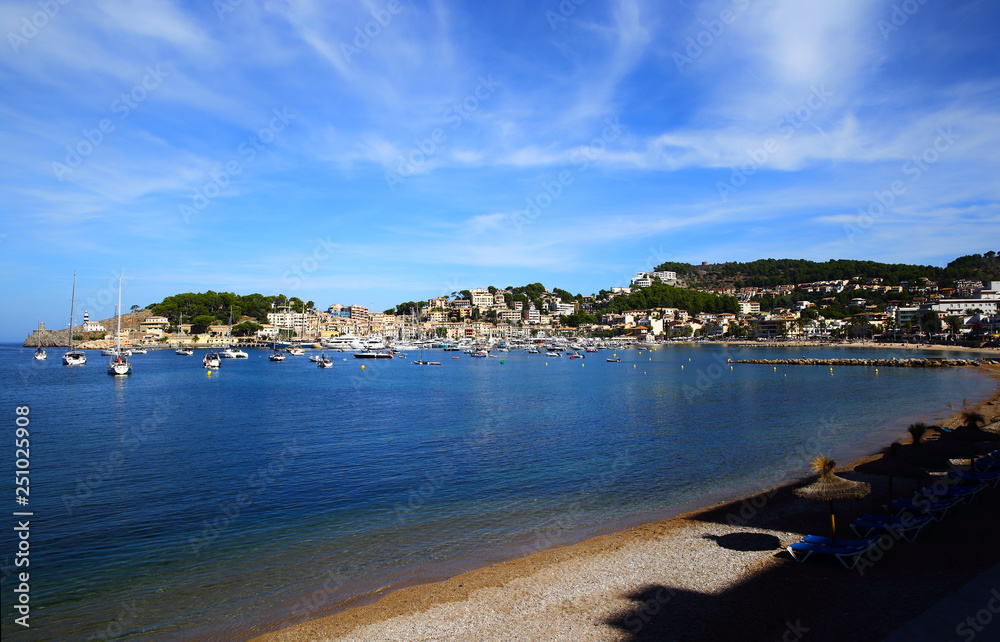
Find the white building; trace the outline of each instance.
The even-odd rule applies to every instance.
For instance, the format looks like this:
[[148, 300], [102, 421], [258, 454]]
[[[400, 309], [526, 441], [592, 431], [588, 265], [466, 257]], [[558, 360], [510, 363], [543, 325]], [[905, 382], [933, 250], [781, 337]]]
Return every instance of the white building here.
[[644, 288], [652, 286], [652, 279], [647, 275], [643, 274], [639, 274], [639, 275], [631, 279], [631, 284], [636, 287]]
[[741, 314], [747, 315], [760, 313], [760, 303], [757, 301], [739, 301], [740, 310]]
[[676, 272], [672, 271], [655, 271], [651, 273], [653, 278], [658, 278], [664, 282], [677, 280], [677, 276]]
[[470, 292], [472, 299], [472, 306], [487, 309], [493, 305], [494, 301], [494, 296], [486, 289], [471, 289]]
[[102, 332], [107, 331], [105, 327], [99, 323], [95, 322], [91, 322], [89, 319], [89, 312], [85, 310], [84, 316], [84, 320], [82, 328], [83, 332]]

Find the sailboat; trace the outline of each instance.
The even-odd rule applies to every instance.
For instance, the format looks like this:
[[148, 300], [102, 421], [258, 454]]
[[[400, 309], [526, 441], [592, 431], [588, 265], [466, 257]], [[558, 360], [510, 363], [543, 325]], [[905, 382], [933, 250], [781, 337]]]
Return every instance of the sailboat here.
[[283, 362], [286, 358], [285, 354], [277, 349], [276, 342], [272, 336], [272, 352], [268, 357], [270, 361], [275, 362]]
[[120, 339], [121, 333], [121, 321], [120, 317], [121, 307], [121, 274], [119, 280], [118, 305], [116, 311], [116, 354], [112, 356], [107, 367], [107, 374], [114, 376], [125, 376], [132, 374], [132, 369], [128, 357], [128, 351], [122, 351]]
[[81, 365], [86, 365], [86, 354], [81, 351], [74, 351], [73, 346], [74, 306], [75, 308], [75, 272], [74, 270], [73, 281], [73, 285], [71, 301], [71, 317], [69, 331], [69, 351], [65, 353], [62, 358], [64, 365], [71, 366]]
[[[175, 349], [175, 354], [181, 356], [193, 356], [194, 350], [189, 347], [184, 347], [182, 346]], [[183, 313], [181, 312], [179, 316], [178, 326], [177, 324], [178, 333], [181, 333], [181, 328], [183, 324]]]
[[36, 340], [37, 347], [33, 357], [36, 360], [46, 360], [47, 356], [46, 351], [41, 347], [40, 342], [40, 333], [41, 329], [40, 318], [38, 332], [36, 333], [37, 341]]
[[321, 356], [317, 363], [319, 368], [329, 368], [333, 367], [333, 361], [325, 356], [325, 352], [324, 350]]

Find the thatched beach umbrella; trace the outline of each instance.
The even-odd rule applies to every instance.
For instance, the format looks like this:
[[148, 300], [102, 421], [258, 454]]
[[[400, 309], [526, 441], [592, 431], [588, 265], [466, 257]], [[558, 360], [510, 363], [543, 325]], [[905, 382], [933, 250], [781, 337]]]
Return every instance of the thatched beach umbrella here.
[[863, 482], [856, 482], [839, 477], [832, 472], [836, 462], [820, 454], [809, 463], [819, 475], [818, 479], [807, 485], [793, 490], [797, 496], [809, 499], [828, 502], [831, 525], [831, 542], [836, 545], [836, 525], [833, 507], [833, 501], [838, 499], [859, 498], [867, 496], [871, 490], [870, 484]]
[[888, 480], [888, 494], [886, 506], [886, 512], [887, 522], [891, 517], [891, 508], [893, 497], [893, 479], [898, 477], [919, 480], [929, 477], [928, 473], [918, 466], [896, 456], [896, 452], [904, 446], [896, 442], [889, 447], [880, 458], [857, 466], [854, 470], [860, 473], [887, 476]]

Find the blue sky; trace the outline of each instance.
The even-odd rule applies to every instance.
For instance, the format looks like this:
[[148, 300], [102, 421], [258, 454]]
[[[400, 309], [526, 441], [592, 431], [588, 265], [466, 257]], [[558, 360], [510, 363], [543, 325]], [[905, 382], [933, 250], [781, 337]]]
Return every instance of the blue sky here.
[[852, 258], [942, 265], [959, 255], [996, 249], [1000, 227], [1000, 8], [996, 2], [740, 0], [665, 2], [577, 0], [499, 3], [394, 1], [226, 0], [196, 2], [51, 0], [47, 3], [8, 1], [1, 6], [0, 84], [0, 256], [5, 304], [0, 310], [0, 340], [21, 340], [40, 317], [51, 329], [67, 326], [72, 272], [77, 270], [77, 314], [113, 315], [114, 275], [125, 271], [124, 305], [144, 305], [185, 290], [297, 295], [321, 305], [354, 303], [379, 308], [471, 287], [535, 282], [585, 293], [626, 282], [637, 271], [669, 259], [694, 262], [769, 258]]

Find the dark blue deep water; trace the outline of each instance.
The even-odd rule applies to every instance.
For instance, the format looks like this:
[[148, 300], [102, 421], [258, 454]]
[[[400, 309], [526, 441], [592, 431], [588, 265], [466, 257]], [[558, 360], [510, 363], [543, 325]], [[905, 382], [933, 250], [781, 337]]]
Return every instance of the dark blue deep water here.
[[[888, 443], [913, 420], [935, 421], [987, 396], [995, 384], [972, 369], [829, 368], [726, 365], [726, 359], [801, 356], [892, 356], [887, 350], [744, 348], [686, 345], [618, 352], [623, 363], [606, 363], [604, 350], [582, 361], [513, 353], [483, 360], [436, 351], [425, 356], [442, 362], [441, 367], [416, 367], [407, 360], [363, 361], [335, 352], [336, 368], [321, 370], [302, 356], [271, 364], [262, 350], [251, 350], [248, 360], [228, 360], [209, 378], [201, 366], [201, 350], [192, 358], [161, 351], [133, 357], [134, 375], [124, 380], [105, 375], [105, 359], [92, 350], [84, 368], [61, 366], [62, 349], [50, 349], [48, 362], [33, 362], [30, 349], [0, 345], [0, 408], [5, 421], [3, 573], [3, 639], [77, 639], [125, 636], [243, 638], [276, 625], [322, 614], [349, 598], [388, 586], [420, 581], [719, 501], [804, 474], [808, 459], [822, 451], [844, 461]], [[14, 581], [14, 510], [30, 510], [30, 630], [13, 625]], [[30, 407], [30, 505], [14, 505], [14, 435], [16, 406]]]

